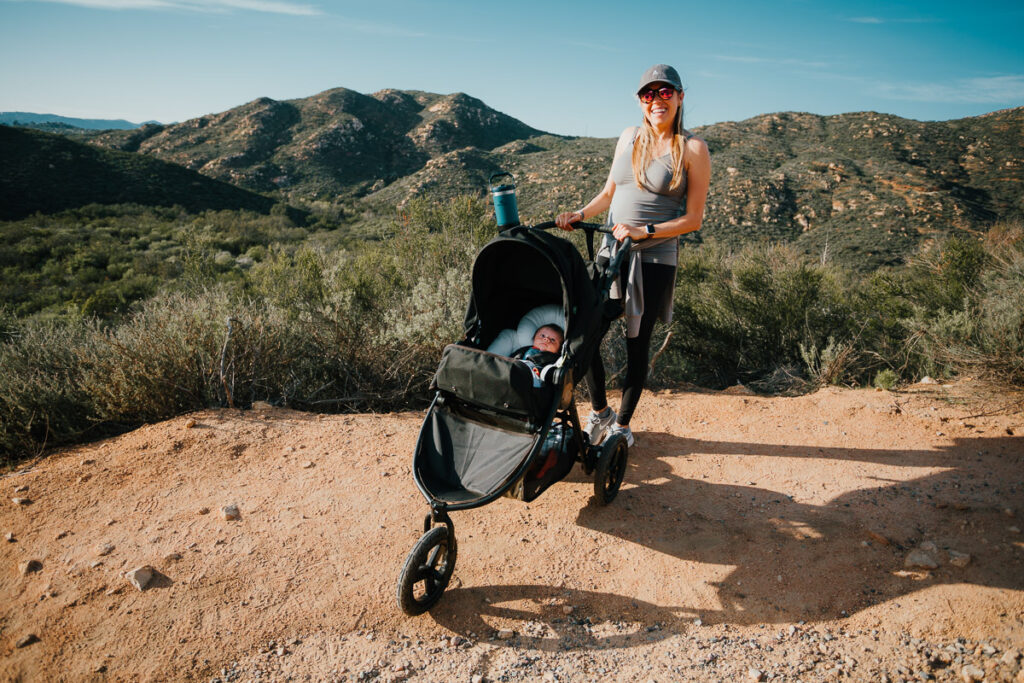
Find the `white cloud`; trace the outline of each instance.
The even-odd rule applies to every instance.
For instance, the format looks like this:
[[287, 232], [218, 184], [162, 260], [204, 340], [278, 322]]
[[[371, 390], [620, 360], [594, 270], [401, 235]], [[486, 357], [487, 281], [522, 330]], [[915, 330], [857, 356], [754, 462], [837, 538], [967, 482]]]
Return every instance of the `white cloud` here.
[[272, 0], [35, 0], [46, 2], [72, 5], [97, 9], [116, 10], [180, 10], [215, 13], [236, 10], [306, 16], [323, 14], [318, 8], [312, 5]]
[[929, 23], [935, 23], [941, 20], [930, 18], [924, 18], [920, 17], [912, 18], [884, 18], [873, 16], [862, 16], [858, 17], [847, 17], [845, 21], [856, 23], [877, 25], [884, 24], [906, 24]]
[[715, 55], [714, 58], [722, 61], [755, 64], [769, 64], [804, 67], [821, 68], [827, 67], [828, 63], [824, 62], [785, 58], [771, 58], [751, 56], [729, 55]]
[[937, 83], [880, 83], [875, 86], [878, 94], [890, 99], [927, 102], [968, 103], [1024, 104], [1024, 75], [1009, 75], [1005, 76], [982, 77], [959, 79]]

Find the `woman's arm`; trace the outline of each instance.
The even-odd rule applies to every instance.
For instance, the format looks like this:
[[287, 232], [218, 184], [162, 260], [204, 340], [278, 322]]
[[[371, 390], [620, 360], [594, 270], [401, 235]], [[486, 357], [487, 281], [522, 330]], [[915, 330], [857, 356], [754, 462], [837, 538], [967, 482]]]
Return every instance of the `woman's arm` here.
[[[687, 164], [686, 162], [687, 179], [686, 212], [676, 219], [655, 224], [655, 234], [649, 237], [659, 238], [671, 237], [693, 232], [700, 229], [704, 213], [709, 186], [711, 169], [709, 152], [706, 143], [699, 138], [691, 137], [686, 144]], [[617, 224], [614, 229], [614, 236], [620, 241], [629, 235], [634, 241], [649, 238], [646, 226], [627, 226], [623, 224]]]
[[[566, 230], [573, 230], [571, 223], [581, 221], [588, 217], [592, 218], [606, 211], [610, 206], [615, 190], [615, 183], [613, 182], [610, 169], [605, 185], [597, 195], [579, 210], [560, 214], [555, 218], [557, 226]], [[612, 166], [614, 166], [614, 160], [626, 151], [630, 142], [635, 134], [635, 126], [623, 131], [617, 143], [613, 158]]]

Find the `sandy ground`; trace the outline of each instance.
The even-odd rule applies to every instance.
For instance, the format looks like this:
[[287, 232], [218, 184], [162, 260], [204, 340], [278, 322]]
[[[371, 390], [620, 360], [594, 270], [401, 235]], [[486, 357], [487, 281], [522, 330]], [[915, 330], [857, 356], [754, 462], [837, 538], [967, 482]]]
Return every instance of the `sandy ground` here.
[[[1024, 681], [1019, 653], [1024, 647], [1024, 423], [1021, 396], [988, 393], [973, 381], [949, 385], [918, 385], [902, 392], [829, 389], [796, 398], [760, 397], [737, 392], [682, 391], [646, 394], [633, 422], [637, 437], [621, 494], [609, 507], [592, 502], [593, 484], [578, 468], [531, 505], [503, 498], [485, 507], [453, 514], [460, 550], [454, 578], [442, 601], [426, 616], [406, 618], [396, 606], [395, 581], [428, 509], [409, 472], [421, 413], [321, 417], [282, 409], [203, 411], [97, 443], [58, 451], [0, 479], [0, 680], [397, 680], [450, 681], [574, 680], [673, 681], [955, 680]], [[129, 584], [124, 573], [143, 564], [158, 570], [144, 592]], [[938, 567], [906, 566], [915, 549], [930, 557]], [[237, 504], [241, 519], [225, 521], [220, 509]]]

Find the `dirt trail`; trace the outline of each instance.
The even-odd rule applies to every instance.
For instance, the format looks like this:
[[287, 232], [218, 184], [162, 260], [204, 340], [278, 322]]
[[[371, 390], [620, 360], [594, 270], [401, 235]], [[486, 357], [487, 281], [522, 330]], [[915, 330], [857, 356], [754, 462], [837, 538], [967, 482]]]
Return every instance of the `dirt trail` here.
[[[460, 551], [452, 586], [431, 614], [408, 619], [395, 608], [396, 577], [428, 510], [408, 471], [421, 413], [319, 417], [281, 409], [203, 411], [85, 446], [59, 451], [0, 480], [0, 536], [0, 679], [5, 680], [543, 680], [911, 680], [927, 674], [941, 680], [1024, 680], [1019, 653], [1024, 647], [1024, 422], [1018, 396], [980, 394], [976, 383], [916, 387], [904, 392], [828, 389], [798, 398], [772, 398], [726, 392], [665, 392], [646, 395], [633, 422], [637, 437], [620, 497], [606, 508], [591, 503], [592, 482], [578, 469], [530, 505], [503, 498], [484, 508], [453, 515]], [[123, 575], [140, 564], [159, 570], [151, 587], [139, 592]], [[909, 554], [921, 549], [939, 565], [934, 569], [904, 566]], [[226, 522], [220, 508], [237, 503], [241, 519]], [[30, 559], [41, 566], [23, 575], [20, 569]]]

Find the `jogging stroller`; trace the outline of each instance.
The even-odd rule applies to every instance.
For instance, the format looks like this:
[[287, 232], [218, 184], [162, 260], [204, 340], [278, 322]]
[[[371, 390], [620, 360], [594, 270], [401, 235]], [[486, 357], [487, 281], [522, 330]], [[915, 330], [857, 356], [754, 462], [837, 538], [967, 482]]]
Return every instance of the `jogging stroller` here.
[[[593, 224], [575, 223], [587, 232], [588, 262], [571, 242], [546, 232], [556, 225], [551, 222], [533, 226], [517, 226], [500, 233], [479, 252], [473, 266], [471, 298], [465, 319], [464, 340], [446, 347], [431, 386], [434, 396], [418, 436], [413, 462], [413, 479], [432, 509], [424, 521], [424, 532], [407, 557], [397, 584], [397, 602], [406, 615], [422, 614], [439, 601], [453, 574], [458, 547], [450, 512], [480, 507], [504, 495], [530, 502], [569, 473], [577, 461], [587, 475], [593, 474], [596, 502], [606, 504], [616, 497], [626, 469], [628, 446], [622, 435], [611, 435], [598, 446], [591, 445], [581, 426], [573, 397], [576, 381], [586, 372], [612, 320], [621, 314], [621, 303], [608, 297], [611, 284], [630, 245], [627, 240], [603, 269], [594, 262], [593, 233], [611, 230]], [[509, 357], [519, 346], [528, 346], [536, 328], [554, 322], [564, 329], [564, 341], [557, 362], [544, 368], [541, 386], [535, 386], [534, 375], [526, 365]]]

